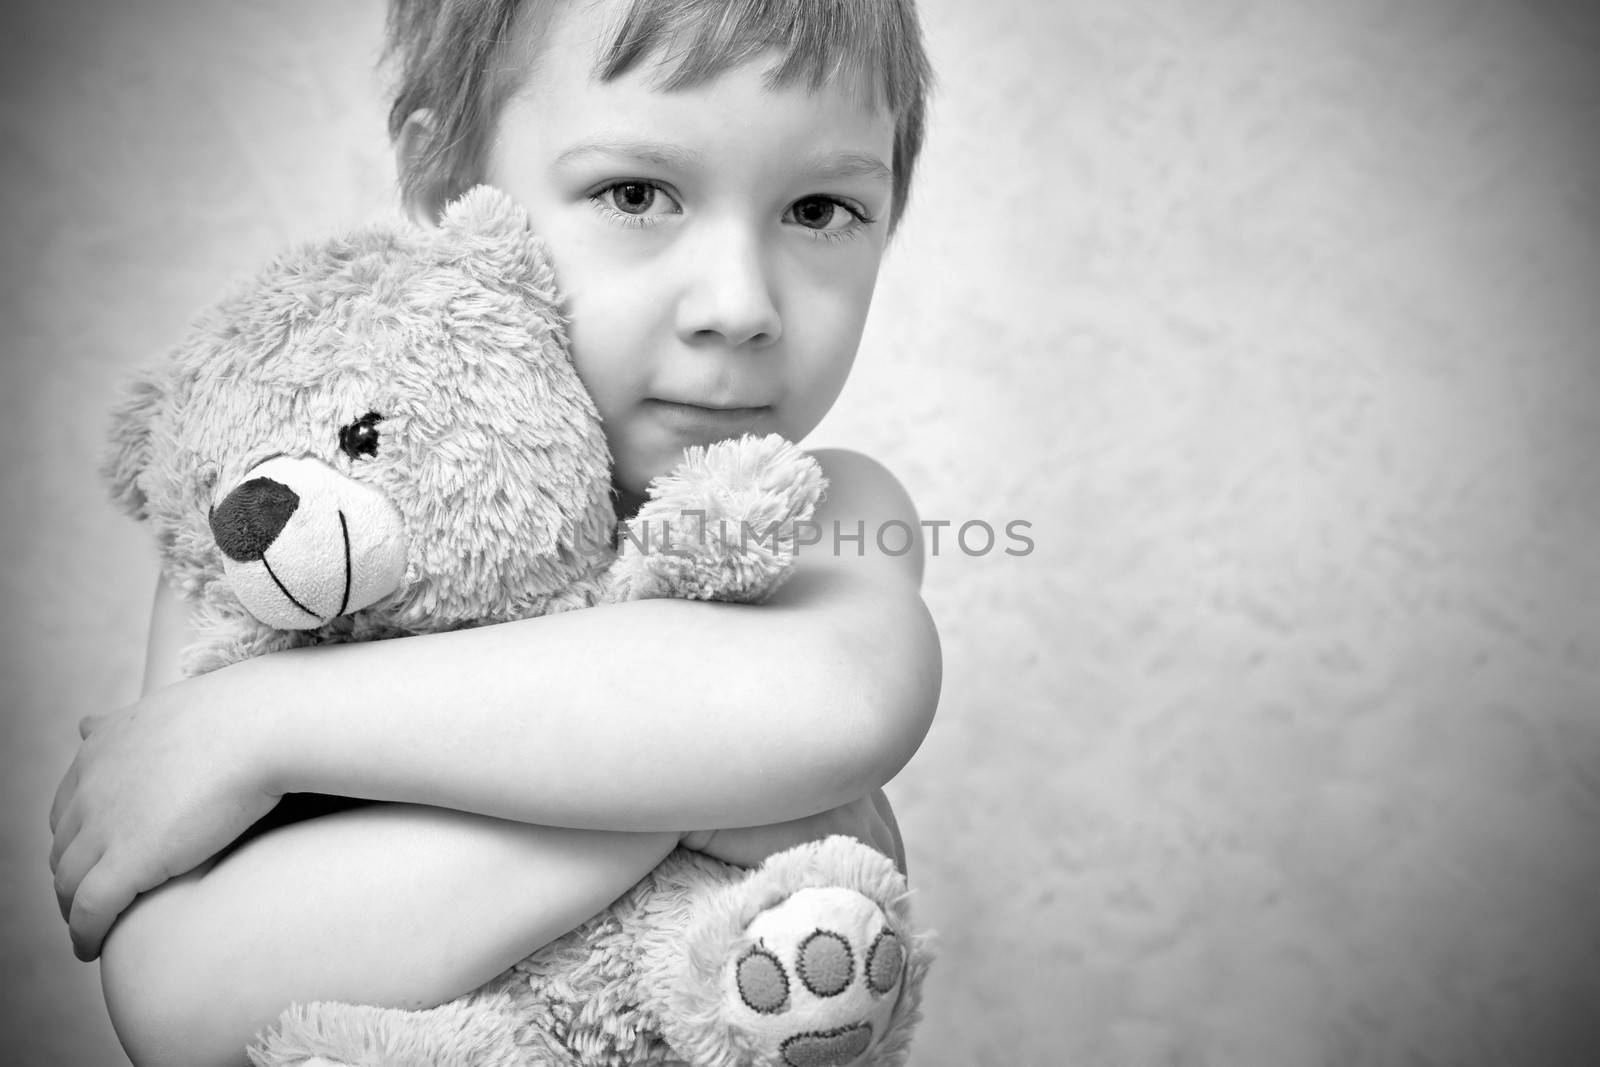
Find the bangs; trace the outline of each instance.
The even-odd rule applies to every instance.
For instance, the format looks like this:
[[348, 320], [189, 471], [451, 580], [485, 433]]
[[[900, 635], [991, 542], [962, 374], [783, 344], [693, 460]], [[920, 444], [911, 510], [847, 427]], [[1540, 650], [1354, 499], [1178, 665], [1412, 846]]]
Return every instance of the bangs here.
[[[912, 0], [632, 0], [609, 47], [600, 54], [593, 76], [607, 82], [652, 61], [657, 87], [664, 91], [700, 86], [749, 61], [775, 54], [767, 79], [769, 89], [836, 87], [894, 117], [893, 198], [888, 225], [892, 233], [905, 207], [924, 132], [926, 101], [932, 78]], [[519, 32], [537, 40], [561, 4], [556, 0], [390, 0], [385, 56], [398, 66], [398, 81], [389, 116], [390, 137], [399, 143], [411, 118], [424, 110], [432, 116], [400, 168], [403, 197], [441, 206], [481, 181], [499, 110], [527, 73], [527, 61], [513, 62], [504, 53]]]
[[802, 85], [812, 92], [830, 83], [851, 87], [866, 96], [868, 105], [882, 106], [898, 117], [919, 109], [929, 75], [917, 23], [907, 0], [634, 0], [607, 52], [603, 54], [596, 74], [603, 82], [621, 76], [651, 58], [661, 66], [660, 88], [667, 91], [699, 85], [764, 54], [775, 53], [780, 57], [767, 78], [773, 89]]

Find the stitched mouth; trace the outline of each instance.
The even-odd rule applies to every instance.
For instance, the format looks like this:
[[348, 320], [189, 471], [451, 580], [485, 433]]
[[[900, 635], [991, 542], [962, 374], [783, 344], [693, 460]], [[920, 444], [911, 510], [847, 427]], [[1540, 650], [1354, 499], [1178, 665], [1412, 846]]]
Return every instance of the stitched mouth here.
[[343, 543], [344, 563], [344, 589], [336, 617], [344, 615], [348, 605], [352, 583], [352, 567], [350, 543], [347, 521], [344, 513], [341, 508], [338, 513]]
[[[338, 610], [329, 618], [335, 618], [345, 614], [349, 601], [352, 584], [352, 559], [347, 520], [342, 508], [338, 513], [343, 544], [344, 568], [344, 586], [341, 600]], [[268, 559], [263, 553], [261, 560], [268, 575], [285, 598], [295, 607], [308, 616], [321, 622], [328, 621], [299, 601], [274, 571]]]
[[268, 559], [264, 554], [261, 558], [268, 575], [285, 598], [298, 609], [310, 617], [320, 621], [320, 616], [313, 612], [296, 598], [274, 571]]

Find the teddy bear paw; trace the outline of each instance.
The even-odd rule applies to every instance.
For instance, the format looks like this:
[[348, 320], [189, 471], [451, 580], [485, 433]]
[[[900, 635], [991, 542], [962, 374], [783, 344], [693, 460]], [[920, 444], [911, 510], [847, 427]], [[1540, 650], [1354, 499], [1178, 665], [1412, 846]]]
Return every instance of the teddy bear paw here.
[[844, 1067], [861, 1062], [890, 1024], [906, 968], [907, 946], [876, 903], [854, 890], [832, 886], [803, 888], [755, 917], [747, 927], [748, 943], [726, 974], [742, 1028], [759, 1052], [754, 1062], [766, 1067]]

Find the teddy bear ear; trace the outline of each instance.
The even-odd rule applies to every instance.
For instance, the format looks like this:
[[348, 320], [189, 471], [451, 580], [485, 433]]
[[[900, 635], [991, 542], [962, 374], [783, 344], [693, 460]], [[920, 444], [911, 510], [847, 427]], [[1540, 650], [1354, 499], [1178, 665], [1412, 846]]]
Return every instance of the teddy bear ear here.
[[553, 289], [553, 281], [543, 245], [534, 234], [526, 211], [508, 195], [493, 186], [477, 185], [447, 206], [438, 226], [439, 237], [446, 242], [464, 244], [493, 264], [501, 278], [546, 290]]
[[108, 483], [114, 502], [135, 519], [146, 518], [146, 495], [142, 487], [142, 477], [149, 466], [154, 420], [165, 398], [162, 376], [155, 368], [146, 368], [136, 374], [123, 400], [113, 409], [108, 444], [101, 463], [101, 473]]

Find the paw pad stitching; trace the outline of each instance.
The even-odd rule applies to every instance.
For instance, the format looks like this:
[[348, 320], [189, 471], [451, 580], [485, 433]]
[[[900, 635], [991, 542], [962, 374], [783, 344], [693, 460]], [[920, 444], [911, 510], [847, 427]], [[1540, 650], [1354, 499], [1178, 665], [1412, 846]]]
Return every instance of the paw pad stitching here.
[[739, 960], [736, 971], [736, 985], [741, 999], [750, 1010], [762, 1014], [779, 1014], [787, 1010], [789, 999], [788, 977], [778, 957], [761, 947], [753, 947]]
[[823, 998], [839, 995], [848, 989], [854, 977], [854, 956], [849, 942], [841, 935], [830, 931], [818, 929], [806, 937], [800, 944], [796, 964], [800, 979], [814, 995]]
[[882, 994], [889, 992], [898, 982], [905, 963], [905, 950], [900, 938], [892, 930], [884, 929], [874, 941], [869, 951], [865, 974], [868, 987], [875, 993]]
[[799, 1034], [786, 1039], [780, 1047], [784, 1063], [792, 1067], [840, 1067], [852, 1063], [864, 1053], [872, 1041], [872, 1029], [870, 1025], [862, 1023], [831, 1030]]

